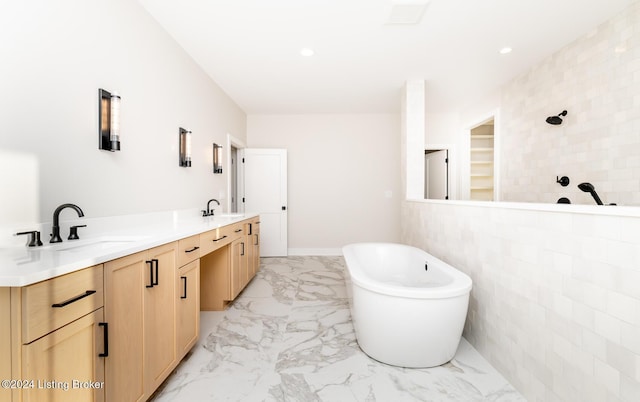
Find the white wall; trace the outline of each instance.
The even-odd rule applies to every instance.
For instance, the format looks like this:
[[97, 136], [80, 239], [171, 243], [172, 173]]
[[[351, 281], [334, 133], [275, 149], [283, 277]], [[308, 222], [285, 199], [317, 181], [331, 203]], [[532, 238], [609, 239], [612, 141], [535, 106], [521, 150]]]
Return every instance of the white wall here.
[[285, 148], [288, 152], [289, 249], [292, 254], [315, 254], [340, 252], [339, 248], [349, 243], [364, 241], [399, 241], [399, 234], [400, 174], [399, 152], [400, 120], [398, 115], [323, 114], [319, 115], [249, 115], [247, 119], [247, 145], [252, 148]]
[[[27, 229], [35, 222], [51, 221], [52, 212], [57, 205], [67, 202], [77, 203], [88, 217], [94, 217], [197, 207], [204, 208], [207, 199], [224, 195], [226, 175], [212, 175], [212, 142], [226, 143], [226, 133], [245, 140], [246, 115], [195, 63], [135, 1], [113, 0], [100, 2], [80, 0], [49, 1], [26, 0], [3, 3], [0, 21], [2, 72], [0, 79], [0, 119], [2, 126], [0, 137], [0, 226], [10, 226], [12, 230]], [[122, 151], [113, 153], [99, 150], [97, 130], [98, 88], [120, 92], [122, 97], [121, 142]], [[193, 168], [178, 167], [178, 127], [184, 127], [193, 130]]]

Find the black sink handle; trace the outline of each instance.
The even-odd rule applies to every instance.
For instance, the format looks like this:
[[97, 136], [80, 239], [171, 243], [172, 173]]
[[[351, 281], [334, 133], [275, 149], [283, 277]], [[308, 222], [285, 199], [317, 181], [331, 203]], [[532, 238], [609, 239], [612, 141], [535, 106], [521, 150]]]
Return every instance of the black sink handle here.
[[70, 229], [70, 233], [68, 239], [69, 240], [75, 240], [79, 239], [77, 229], [82, 227], [86, 227], [88, 225], [84, 224], [86, 225], [79, 225], [71, 226]]
[[20, 232], [15, 234], [18, 235], [30, 235], [28, 243], [28, 246], [31, 247], [42, 246], [43, 244], [40, 238], [40, 232], [38, 231], [27, 231], [25, 232]]

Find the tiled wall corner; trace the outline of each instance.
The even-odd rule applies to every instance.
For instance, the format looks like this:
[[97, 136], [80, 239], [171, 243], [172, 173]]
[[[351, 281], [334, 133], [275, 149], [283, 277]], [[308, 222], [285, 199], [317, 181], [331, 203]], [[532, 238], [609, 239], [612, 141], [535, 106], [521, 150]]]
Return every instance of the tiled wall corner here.
[[402, 209], [402, 241], [428, 251], [469, 275], [473, 284], [464, 336], [530, 401], [596, 401], [611, 400], [640, 401], [640, 249], [640, 218], [506, 208], [496, 204], [492, 206], [418, 202], [404, 202]]

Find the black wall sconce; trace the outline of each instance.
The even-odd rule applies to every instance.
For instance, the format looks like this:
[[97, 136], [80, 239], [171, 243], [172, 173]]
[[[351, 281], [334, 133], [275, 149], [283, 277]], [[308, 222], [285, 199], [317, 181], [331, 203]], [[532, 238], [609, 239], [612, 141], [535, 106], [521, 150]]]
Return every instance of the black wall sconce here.
[[215, 143], [213, 145], [213, 173], [216, 174], [221, 174], [223, 173], [222, 162], [222, 146]]
[[191, 140], [191, 131], [179, 128], [179, 166], [184, 167], [191, 167], [191, 157], [192, 153]]
[[111, 151], [120, 151], [120, 106], [121, 98], [117, 92], [111, 93], [103, 89], [99, 89], [99, 149]]

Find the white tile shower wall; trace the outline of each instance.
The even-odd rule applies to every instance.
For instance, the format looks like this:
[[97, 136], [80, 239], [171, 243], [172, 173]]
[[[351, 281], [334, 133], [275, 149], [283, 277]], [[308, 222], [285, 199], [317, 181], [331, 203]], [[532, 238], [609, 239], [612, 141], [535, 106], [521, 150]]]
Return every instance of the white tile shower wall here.
[[462, 203], [408, 202], [402, 206], [402, 241], [426, 250], [471, 276], [473, 285], [464, 336], [486, 358], [530, 401], [603, 401], [608, 400], [639, 401], [640, 394], [640, 218], [529, 210], [511, 206]]
[[[576, 187], [579, 182], [591, 182], [604, 202], [640, 206], [640, 2], [636, 2], [621, 14], [596, 28], [584, 37], [561, 49], [521, 76], [503, 87], [501, 103], [502, 107], [502, 155], [501, 184], [503, 201], [554, 202], [561, 197], [569, 197], [573, 203], [590, 204], [595, 202], [588, 193], [583, 193]], [[557, 114], [566, 109], [568, 113], [562, 125], [553, 126], [544, 122], [547, 116]], [[557, 175], [571, 177], [570, 187], [562, 187], [554, 182]]]

